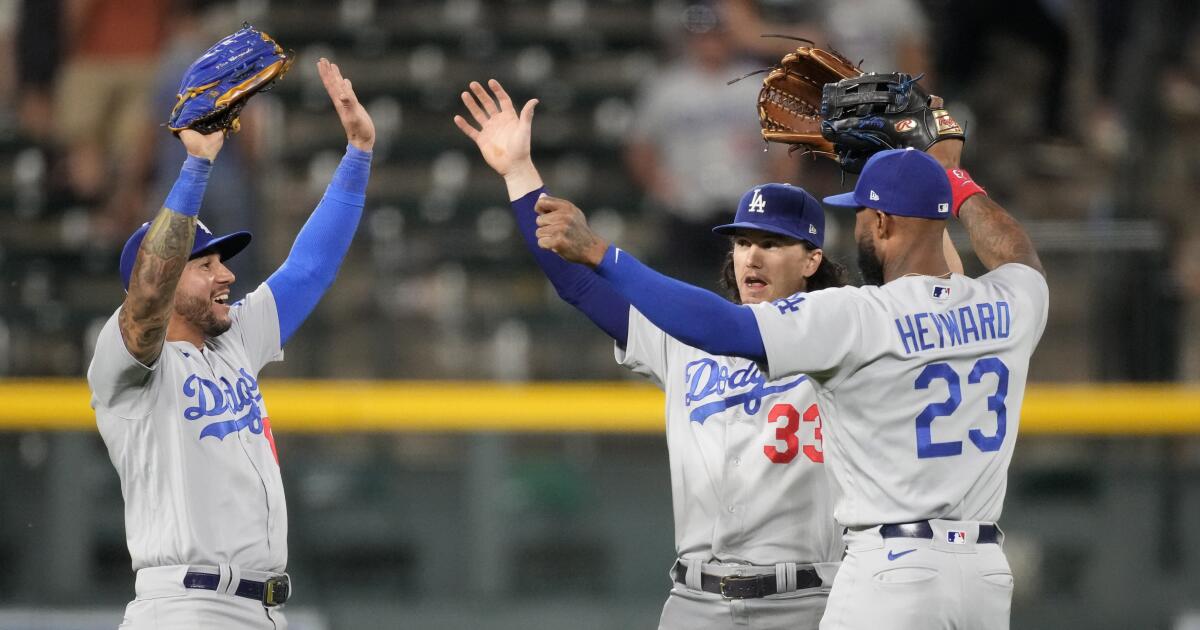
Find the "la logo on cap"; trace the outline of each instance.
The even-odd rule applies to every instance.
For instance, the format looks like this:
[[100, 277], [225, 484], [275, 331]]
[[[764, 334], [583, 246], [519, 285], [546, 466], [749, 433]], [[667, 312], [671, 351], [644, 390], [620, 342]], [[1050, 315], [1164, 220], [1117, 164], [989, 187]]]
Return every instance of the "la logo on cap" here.
[[761, 193], [761, 189], [754, 189], [753, 196], [751, 201], [748, 205], [748, 212], [765, 213], [766, 202]]

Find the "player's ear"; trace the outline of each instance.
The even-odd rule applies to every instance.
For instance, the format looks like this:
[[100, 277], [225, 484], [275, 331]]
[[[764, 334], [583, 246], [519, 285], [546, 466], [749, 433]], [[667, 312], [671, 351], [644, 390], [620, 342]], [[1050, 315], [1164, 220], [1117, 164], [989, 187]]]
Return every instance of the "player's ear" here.
[[878, 210], [873, 210], [875, 217], [875, 221], [873, 225], [876, 237], [879, 241], [887, 238], [894, 234], [896, 227], [894, 217]]
[[808, 250], [804, 268], [802, 274], [805, 278], [809, 278], [815, 274], [823, 260], [823, 250], [819, 248]]

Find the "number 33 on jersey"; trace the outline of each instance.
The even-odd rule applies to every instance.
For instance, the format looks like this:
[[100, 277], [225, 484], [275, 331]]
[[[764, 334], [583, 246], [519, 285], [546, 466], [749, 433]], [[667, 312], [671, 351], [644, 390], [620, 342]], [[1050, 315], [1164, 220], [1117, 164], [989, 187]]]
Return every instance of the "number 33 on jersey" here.
[[784, 559], [832, 562], [840, 559], [842, 547], [840, 532], [833, 518], [833, 490], [826, 471], [823, 409], [818, 406], [814, 381], [804, 374], [770, 381], [756, 363], [742, 358], [713, 356], [671, 338], [632, 308], [627, 347], [616, 349], [619, 363], [649, 378], [665, 390], [666, 434], [670, 464], [677, 550], [680, 557], [731, 560], [771, 566]]
[[820, 413], [816, 403], [809, 405], [802, 414], [791, 403], [778, 403], [772, 406], [767, 416], [768, 423], [779, 423], [775, 431], [775, 439], [787, 445], [782, 450], [773, 444], [764, 445], [763, 450], [768, 459], [774, 463], [782, 464], [790, 463], [802, 449], [798, 433], [801, 428], [801, 422], [812, 423], [812, 442], [803, 445], [802, 450], [805, 456], [813, 463], [824, 463], [824, 457], [821, 447], [822, 438]]

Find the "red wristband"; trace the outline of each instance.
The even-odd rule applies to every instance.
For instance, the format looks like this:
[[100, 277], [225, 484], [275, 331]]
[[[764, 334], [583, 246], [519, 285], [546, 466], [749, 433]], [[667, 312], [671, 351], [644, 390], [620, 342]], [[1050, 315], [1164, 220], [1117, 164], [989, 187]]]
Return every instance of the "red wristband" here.
[[970, 174], [963, 169], [959, 168], [946, 169], [946, 171], [952, 192], [952, 212], [955, 217], [959, 217], [959, 211], [962, 204], [970, 197], [976, 194], [987, 194], [985, 189], [975, 183]]

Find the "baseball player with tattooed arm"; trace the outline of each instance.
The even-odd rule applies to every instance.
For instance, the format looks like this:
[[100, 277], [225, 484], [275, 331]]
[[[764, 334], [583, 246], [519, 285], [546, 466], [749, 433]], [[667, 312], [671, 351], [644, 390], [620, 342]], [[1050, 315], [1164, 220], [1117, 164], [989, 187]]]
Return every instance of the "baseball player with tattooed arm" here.
[[[458, 115], [455, 124], [476, 143], [486, 162], [504, 178], [518, 226], [531, 253], [562, 299], [573, 305], [615, 340], [616, 361], [666, 390], [665, 422], [672, 483], [677, 559], [670, 572], [674, 585], [663, 609], [660, 629], [817, 629], [844, 546], [832, 515], [833, 497], [825, 470], [822, 440], [823, 408], [818, 405], [812, 380], [801, 373], [768, 380], [752, 360], [708, 352], [685, 344], [655, 325], [604, 279], [582, 265], [570, 263], [538, 247], [536, 203], [566, 203], [549, 198], [529, 153], [535, 99], [518, 111], [500, 84], [491, 80], [489, 91], [476, 82], [461, 97], [477, 128]], [[823, 256], [824, 214], [818, 202], [804, 190], [784, 184], [767, 184], [750, 189], [740, 200], [733, 223], [713, 229], [730, 237], [731, 248], [722, 276], [736, 304], [760, 304], [802, 292], [844, 285], [845, 269]]]
[[[578, 208], [563, 200], [538, 201], [539, 245], [571, 261], [588, 265], [664, 333], [710, 354], [745, 357], [758, 363], [769, 380], [810, 376], [824, 418], [825, 456], [837, 489], [835, 517], [845, 529], [846, 552], [820, 626], [823, 630], [964, 628], [1003, 629], [1008, 627], [1013, 580], [996, 522], [1000, 516], [1031, 356], [1048, 320], [1048, 289], [1041, 264], [1026, 231], [959, 167], [962, 139], [947, 139], [922, 152], [911, 148], [882, 150], [868, 159], [853, 191], [825, 199], [828, 205], [855, 209], [860, 266], [870, 286], [836, 288], [749, 305], [732, 305], [720, 297], [663, 276], [592, 233]], [[976, 280], [951, 271], [942, 255], [943, 222], [951, 213], [962, 221], [987, 272]]]
[[287, 514], [271, 423], [257, 380], [260, 368], [282, 358], [282, 349], [329, 288], [348, 249], [362, 213], [375, 134], [372, 121], [337, 66], [322, 58], [316, 67], [347, 134], [348, 148], [320, 203], [302, 227], [286, 260], [267, 280], [236, 303], [229, 303], [234, 276], [223, 263], [251, 242], [247, 231], [215, 236], [197, 219], [209, 172], [225, 140], [225, 126], [203, 134], [187, 127], [177, 133], [189, 153], [178, 179], [155, 219], [134, 232], [122, 252], [120, 270], [127, 292], [123, 302], [100, 332], [88, 376], [98, 427], [120, 478], [125, 507], [127, 542], [136, 574], [136, 597], [127, 607], [121, 629], [286, 628], [288, 623], [278, 607], [289, 599], [291, 587], [287, 573]]

